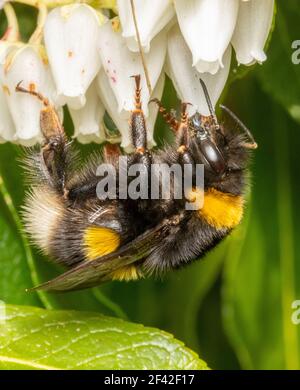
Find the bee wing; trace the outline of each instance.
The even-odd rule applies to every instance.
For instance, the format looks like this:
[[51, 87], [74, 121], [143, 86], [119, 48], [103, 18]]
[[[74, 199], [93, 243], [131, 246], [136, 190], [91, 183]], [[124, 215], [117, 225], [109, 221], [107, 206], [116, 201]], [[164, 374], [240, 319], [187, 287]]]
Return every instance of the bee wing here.
[[115, 252], [98, 258], [94, 260], [81, 263], [70, 270], [53, 279], [29, 290], [40, 290], [56, 292], [65, 291], [78, 290], [98, 285], [110, 279], [108, 275], [120, 268], [145, 258], [156, 248], [163, 238], [167, 236], [170, 228], [170, 220], [166, 220], [153, 228], [148, 230]]

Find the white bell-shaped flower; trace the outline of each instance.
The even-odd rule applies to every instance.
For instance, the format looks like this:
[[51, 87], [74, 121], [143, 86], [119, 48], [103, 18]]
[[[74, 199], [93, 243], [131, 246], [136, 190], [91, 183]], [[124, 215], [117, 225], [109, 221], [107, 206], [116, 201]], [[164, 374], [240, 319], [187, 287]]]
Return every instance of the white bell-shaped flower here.
[[[131, 52], [128, 48], [124, 39], [120, 31], [115, 31], [110, 21], [100, 28], [100, 54], [102, 65], [108, 79], [109, 83], [116, 98], [119, 112], [123, 110], [128, 111], [134, 109], [134, 95], [132, 85], [132, 80], [131, 76], [138, 74], [144, 75], [144, 72], [140, 55], [139, 53]], [[151, 44], [151, 50], [145, 54], [145, 59], [152, 88], [155, 88], [157, 82], [161, 74], [165, 59], [166, 51], [166, 33], [163, 31], [154, 38]], [[143, 104], [143, 109], [147, 117], [148, 114], [148, 103], [150, 99], [149, 92], [146, 82], [145, 77], [141, 78], [141, 89], [142, 87], [141, 97]]]
[[7, 142], [5, 141], [9, 141], [11, 142], [15, 140], [15, 128], [9, 111], [8, 108], [6, 100], [5, 93], [1, 87], [0, 92], [0, 143]]
[[10, 46], [8, 42], [1, 41], [0, 44], [0, 143], [8, 141], [15, 141], [15, 127], [10, 113], [8, 107], [6, 96], [8, 92], [3, 81], [4, 79], [4, 64], [6, 56]]
[[178, 19], [179, 25], [186, 42], [192, 53], [193, 59], [193, 64], [199, 72], [208, 72], [214, 75], [223, 65], [223, 55], [229, 44], [234, 30], [237, 18], [239, 5], [239, 0], [174, 0], [175, 7]]
[[[104, 105], [106, 110], [120, 132], [122, 137], [122, 141], [121, 146], [128, 152], [132, 151], [133, 147], [129, 129], [129, 124], [131, 111], [123, 109], [120, 112], [118, 108], [118, 103], [111, 87], [105, 71], [101, 69], [98, 76], [98, 89], [99, 95]], [[155, 123], [158, 111], [155, 104], [150, 104], [148, 112], [146, 116], [147, 130], [147, 137], [148, 147], [150, 148], [156, 144], [153, 137]], [[162, 73], [151, 96], [159, 99], [161, 98], [163, 91], [165, 78], [163, 73]], [[134, 95], [134, 80], [130, 78], [131, 84], [129, 88], [133, 97]]]
[[206, 116], [210, 114], [199, 79], [201, 78], [206, 84], [212, 103], [214, 107], [221, 94], [226, 82], [229, 73], [231, 58], [231, 47], [229, 46], [225, 52], [222, 59], [224, 66], [217, 73], [213, 75], [209, 73], [199, 73], [195, 67], [192, 67], [192, 55], [180, 32], [178, 26], [174, 26], [170, 31], [168, 35], [168, 49], [166, 70], [169, 76], [172, 80], [179, 98], [185, 102], [192, 103], [188, 107], [189, 114], [192, 115], [197, 111], [201, 114]]
[[[174, 7], [170, 0], [144, 0], [142, 1], [135, 1], [135, 12], [142, 46], [144, 51], [147, 52], [150, 50], [150, 43], [153, 38], [168, 24], [175, 14]], [[117, 0], [120, 20], [122, 27], [122, 34], [125, 39], [129, 49], [136, 52], [139, 50], [138, 45], [131, 6], [130, 0]]]
[[22, 47], [10, 52], [6, 59], [4, 67], [3, 88], [10, 113], [16, 129], [15, 140], [21, 144], [26, 146], [30, 146], [41, 140], [40, 121], [41, 102], [36, 98], [28, 94], [17, 92], [15, 89], [18, 83], [22, 82], [22, 87], [31, 90], [37, 91], [47, 97], [55, 106], [55, 88], [43, 46], [27, 45], [23, 45]]
[[70, 109], [70, 114], [72, 118], [74, 126], [74, 137], [80, 142], [85, 144], [90, 142], [101, 143], [105, 140], [105, 133], [103, 123], [103, 118], [105, 111], [105, 109], [98, 95], [96, 81], [94, 81], [91, 85], [87, 91], [86, 96], [86, 103], [84, 107], [78, 110]]
[[73, 4], [53, 9], [48, 15], [44, 29], [44, 40], [58, 94], [59, 102], [62, 106], [67, 103], [71, 108], [77, 109], [83, 107], [86, 101], [85, 94], [100, 68], [100, 61], [97, 48], [100, 24], [106, 17], [98, 15], [90, 6], [83, 4]]
[[245, 1], [241, 2], [238, 15], [238, 19], [232, 39], [232, 43], [236, 53], [237, 60], [239, 64], [251, 65], [256, 62], [262, 63], [267, 59], [266, 55], [264, 51], [264, 47], [271, 28], [274, 9], [274, 0], [253, 0], [249, 1]]

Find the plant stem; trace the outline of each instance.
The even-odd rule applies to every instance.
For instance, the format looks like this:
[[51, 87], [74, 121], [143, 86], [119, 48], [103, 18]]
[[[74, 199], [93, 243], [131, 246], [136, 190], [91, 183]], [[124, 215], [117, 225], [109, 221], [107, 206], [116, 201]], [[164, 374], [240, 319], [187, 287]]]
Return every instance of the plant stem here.
[[[33, 285], [37, 285], [40, 284], [39, 278], [34, 264], [34, 259], [31, 251], [28, 245], [27, 239], [23, 230], [22, 224], [20, 220], [19, 216], [16, 210], [11, 197], [7, 189], [3, 179], [0, 174], [0, 192], [8, 209], [10, 212], [16, 226], [20, 234], [27, 262], [30, 272]], [[42, 303], [46, 309], [52, 309], [53, 306], [44, 292], [40, 291], [36, 291]]]
[[115, 316], [126, 320], [128, 320], [128, 316], [126, 314], [119, 305], [114, 302], [101, 291], [100, 288], [93, 288], [92, 290], [94, 295], [99, 302], [114, 313]]
[[38, 5], [38, 9], [39, 11], [38, 15], [37, 26], [35, 30], [29, 40], [29, 43], [32, 44], [40, 44], [42, 40], [43, 34], [44, 25], [46, 20], [47, 14], [48, 14], [47, 7], [44, 3], [40, 2]]
[[13, 42], [15, 42], [19, 40], [19, 27], [17, 18], [14, 9], [11, 4], [7, 3], [4, 6], [4, 12], [7, 19], [7, 24], [8, 24], [6, 33], [2, 39], [6, 41]]

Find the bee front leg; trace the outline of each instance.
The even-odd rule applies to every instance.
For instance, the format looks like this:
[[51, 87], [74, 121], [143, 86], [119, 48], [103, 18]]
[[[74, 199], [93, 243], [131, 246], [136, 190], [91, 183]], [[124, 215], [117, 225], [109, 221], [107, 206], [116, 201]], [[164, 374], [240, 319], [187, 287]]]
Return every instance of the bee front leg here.
[[159, 111], [162, 115], [162, 116], [165, 121], [176, 134], [180, 124], [175, 117], [175, 116], [168, 112], [166, 108], [164, 107], [159, 99], [155, 98], [154, 98], [152, 99], [151, 99], [149, 103], [150, 103], [154, 102], [157, 106]]
[[145, 165], [148, 170], [151, 164], [151, 157], [149, 151], [147, 147], [147, 130], [145, 118], [142, 108], [141, 97], [140, 79], [140, 75], [135, 75], [137, 76], [133, 76], [135, 80], [135, 109], [132, 111], [130, 119], [130, 126], [131, 136], [134, 148], [134, 154], [131, 163], [140, 163]]

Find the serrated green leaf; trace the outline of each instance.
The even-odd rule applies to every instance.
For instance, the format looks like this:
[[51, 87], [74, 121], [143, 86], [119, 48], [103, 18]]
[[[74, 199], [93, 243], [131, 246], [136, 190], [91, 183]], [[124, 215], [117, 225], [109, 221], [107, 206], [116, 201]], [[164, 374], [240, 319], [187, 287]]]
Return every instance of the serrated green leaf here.
[[29, 307], [7, 305], [4, 320], [0, 326], [0, 368], [7, 369], [124, 369], [207, 369], [206, 363], [199, 359], [197, 355], [167, 333], [154, 329], [93, 313], [70, 311], [55, 311]]

